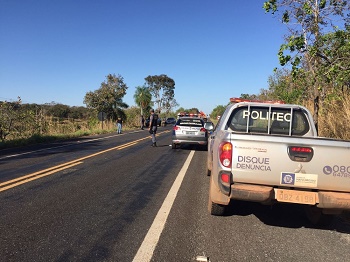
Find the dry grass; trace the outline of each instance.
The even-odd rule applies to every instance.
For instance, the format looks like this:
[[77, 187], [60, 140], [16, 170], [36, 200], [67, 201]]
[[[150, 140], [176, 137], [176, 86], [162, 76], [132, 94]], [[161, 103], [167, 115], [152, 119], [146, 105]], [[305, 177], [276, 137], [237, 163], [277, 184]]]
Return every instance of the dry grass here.
[[350, 130], [348, 126], [350, 122], [350, 97], [345, 97], [338, 101], [333, 101], [325, 105], [320, 116], [319, 123], [320, 123], [319, 128], [319, 135], [321, 136], [335, 138], [339, 139], [350, 140]]

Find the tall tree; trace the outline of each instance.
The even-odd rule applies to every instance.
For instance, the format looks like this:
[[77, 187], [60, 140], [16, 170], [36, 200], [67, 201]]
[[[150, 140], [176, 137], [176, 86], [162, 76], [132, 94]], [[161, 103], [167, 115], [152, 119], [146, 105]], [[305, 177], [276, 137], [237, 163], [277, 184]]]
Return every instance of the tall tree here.
[[145, 78], [146, 83], [152, 95], [154, 96], [158, 111], [161, 112], [164, 108], [165, 110], [169, 109], [174, 101], [174, 99], [175, 81], [171, 78], [164, 74], [160, 75], [149, 76]]
[[[301, 75], [312, 80], [312, 85], [309, 91], [310, 98], [314, 100], [314, 118], [316, 127], [318, 130], [318, 120], [319, 112], [325, 90], [325, 86], [323, 85], [324, 77], [320, 72], [320, 67], [325, 58], [321, 51], [322, 41], [322, 37], [325, 33], [330, 31], [339, 26], [344, 27], [346, 20], [345, 16], [349, 11], [349, 5], [348, 1], [342, 0], [332, 0], [328, 1], [324, 0], [270, 0], [265, 2], [263, 8], [268, 12], [279, 14], [282, 22], [288, 26], [289, 33], [286, 37], [286, 43], [282, 44], [278, 53], [279, 61], [282, 66], [289, 64], [292, 66], [292, 76], [295, 78]], [[339, 18], [341, 22], [339, 25]]]
[[127, 87], [122, 76], [113, 74], [106, 75], [106, 81], [101, 83], [101, 87], [93, 92], [86, 93], [84, 100], [84, 104], [86, 104], [88, 108], [92, 108], [98, 111], [106, 113], [108, 118], [115, 120], [117, 116], [125, 117], [123, 109], [128, 108], [128, 104], [124, 103], [122, 99], [126, 93]]
[[136, 104], [140, 106], [141, 114], [142, 115], [144, 115], [144, 110], [151, 104], [152, 96], [149, 89], [145, 86], [137, 86], [136, 89], [134, 96], [134, 100]]

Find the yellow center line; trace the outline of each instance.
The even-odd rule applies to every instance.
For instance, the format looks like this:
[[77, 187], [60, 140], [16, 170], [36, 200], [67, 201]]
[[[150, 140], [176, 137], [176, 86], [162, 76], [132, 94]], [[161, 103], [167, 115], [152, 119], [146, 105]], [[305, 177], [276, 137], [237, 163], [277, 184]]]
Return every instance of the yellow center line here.
[[[43, 173], [40, 175], [35, 176], [30, 178], [24, 179], [16, 183], [13, 183], [7, 186], [3, 187], [0, 188], [0, 192], [3, 191], [7, 190], [11, 188], [15, 187], [28, 182], [41, 178], [52, 174], [63, 170], [68, 168], [84, 163], [82, 162], [78, 162], [71, 164], [54, 170], [44, 173]], [[1, 184], [0, 184], [1, 187], [3, 185]], [[9, 184], [8, 182], [7, 184]]]
[[[125, 144], [110, 148], [93, 154], [83, 157], [58, 165], [36, 172], [27, 175], [11, 180], [1, 183], [0, 184], [0, 192], [31, 181], [50, 175], [63, 170], [74, 166], [83, 163], [83, 160], [111, 151], [124, 149], [131, 146], [135, 145], [141, 141], [146, 140], [144, 139], [149, 139], [149, 137], [145, 137]], [[158, 133], [160, 134], [169, 132], [171, 131], [165, 131]]]

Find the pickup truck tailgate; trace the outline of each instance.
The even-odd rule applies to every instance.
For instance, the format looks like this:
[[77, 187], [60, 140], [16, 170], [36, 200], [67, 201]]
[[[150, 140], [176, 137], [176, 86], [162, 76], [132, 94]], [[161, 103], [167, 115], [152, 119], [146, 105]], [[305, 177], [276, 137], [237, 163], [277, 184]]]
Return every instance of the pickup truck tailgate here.
[[[255, 136], [243, 134], [231, 134], [231, 142], [233, 146], [232, 159], [232, 168], [233, 182], [247, 183], [285, 187], [314, 189], [332, 191], [341, 191], [348, 192], [350, 183], [350, 142], [321, 138], [307, 138], [293, 139], [291, 144], [289, 137], [275, 136]], [[297, 156], [293, 158], [291, 150], [292, 147], [301, 150], [310, 149], [310, 159]], [[301, 152], [302, 156], [309, 154]]]

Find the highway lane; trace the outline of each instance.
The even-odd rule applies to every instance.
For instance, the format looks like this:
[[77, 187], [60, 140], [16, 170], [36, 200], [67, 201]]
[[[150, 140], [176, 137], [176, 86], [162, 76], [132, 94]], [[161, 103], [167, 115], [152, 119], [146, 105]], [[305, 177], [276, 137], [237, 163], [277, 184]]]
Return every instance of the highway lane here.
[[[85, 143], [74, 141], [65, 143], [48, 146], [53, 149], [36, 148], [27, 154], [25, 149], [21, 150], [20, 155], [0, 153], [0, 181], [11, 179], [98, 153], [104, 152], [77, 162], [83, 162], [73, 166], [56, 172], [51, 175], [0, 192], [0, 257], [5, 261], [132, 261], [142, 246], [144, 240], [168, 194], [189, 156], [193, 155], [153, 254], [152, 261], [196, 261], [196, 257], [209, 257], [210, 261], [350, 261], [350, 224], [340, 216], [329, 228], [316, 228], [309, 224], [299, 207], [288, 205], [268, 207], [252, 203], [234, 202], [228, 215], [224, 217], [210, 216], [207, 211], [208, 187], [205, 164], [206, 152], [197, 148], [189, 147], [173, 150], [169, 146], [171, 141], [169, 132], [162, 133], [158, 139], [159, 148], [151, 148], [149, 137], [146, 132], [124, 133], [120, 136], [108, 135]], [[160, 128], [160, 131], [169, 131], [171, 128]], [[120, 147], [126, 144], [131, 146]]]
[[[1, 168], [0, 175], [0, 181], [4, 181], [24, 176], [26, 174], [50, 168], [62, 164], [82, 158], [92, 156], [97, 153], [98, 154], [104, 153], [105, 150], [116, 150], [121, 146], [126, 146], [130, 143], [137, 143], [143, 141], [148, 141], [147, 132], [142, 130], [138, 130], [120, 134], [115, 133], [97, 136], [87, 137], [65, 141], [60, 141], [44, 145], [41, 144], [28, 147], [4, 150], [0, 150], [0, 164]], [[169, 129], [159, 130], [161, 132], [169, 132]]]
[[[84, 160], [83, 163], [22, 185], [0, 192], [1, 205], [0, 210], [0, 256], [7, 261], [93, 261], [105, 259], [111, 261], [130, 261], [135, 254], [176, 176], [190, 151], [173, 150], [169, 147], [170, 139], [169, 127], [166, 131], [160, 128], [158, 132], [168, 131], [158, 136], [158, 148], [150, 148], [150, 139], [146, 131], [131, 134], [126, 133], [122, 136], [115, 136], [82, 146], [89, 149], [82, 152], [80, 143], [67, 147], [41, 151], [1, 160], [1, 177], [10, 177], [4, 172], [12, 164], [15, 170], [18, 166], [18, 173], [26, 174], [24, 167], [28, 166], [31, 172], [37, 171], [41, 168], [49, 168], [48, 162], [53, 166], [77, 159], [133, 141], [145, 138], [138, 143], [120, 150], [111, 150]], [[37, 169], [30, 167], [29, 158]], [[10, 174], [15, 175], [17, 171]]]

